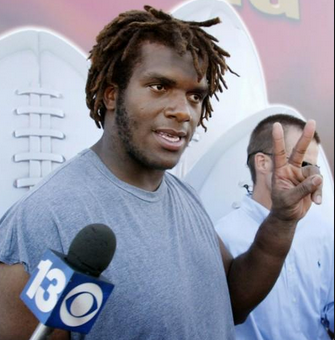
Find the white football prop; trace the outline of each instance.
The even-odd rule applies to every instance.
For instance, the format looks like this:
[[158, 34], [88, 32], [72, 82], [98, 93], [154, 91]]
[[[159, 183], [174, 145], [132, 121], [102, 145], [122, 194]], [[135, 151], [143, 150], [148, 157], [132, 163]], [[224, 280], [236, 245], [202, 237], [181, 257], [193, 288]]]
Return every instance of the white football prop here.
[[57, 167], [84, 149], [89, 147], [97, 141], [101, 135], [94, 122], [89, 116], [89, 111], [85, 103], [85, 87], [89, 64], [85, 55], [79, 49], [56, 34], [47, 31], [28, 28], [8, 34], [0, 39], [0, 181], [0, 218], [6, 210], [44, 177]]

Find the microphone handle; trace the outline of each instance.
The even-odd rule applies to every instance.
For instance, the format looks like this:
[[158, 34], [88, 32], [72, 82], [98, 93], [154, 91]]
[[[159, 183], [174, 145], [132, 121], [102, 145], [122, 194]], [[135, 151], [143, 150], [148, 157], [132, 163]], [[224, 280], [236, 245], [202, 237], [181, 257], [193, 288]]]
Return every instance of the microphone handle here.
[[50, 337], [54, 329], [46, 326], [41, 323], [40, 323], [31, 337], [30, 340], [46, 340], [50, 339]]

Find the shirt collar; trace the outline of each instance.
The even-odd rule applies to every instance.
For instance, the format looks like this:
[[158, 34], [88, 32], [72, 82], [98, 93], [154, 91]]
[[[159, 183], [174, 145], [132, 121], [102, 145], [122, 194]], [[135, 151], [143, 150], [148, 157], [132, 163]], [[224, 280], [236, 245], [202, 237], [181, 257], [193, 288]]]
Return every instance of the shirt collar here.
[[241, 208], [253, 219], [259, 224], [263, 223], [264, 221], [268, 216], [270, 212], [269, 210], [254, 200], [251, 195], [246, 195], [243, 199]]

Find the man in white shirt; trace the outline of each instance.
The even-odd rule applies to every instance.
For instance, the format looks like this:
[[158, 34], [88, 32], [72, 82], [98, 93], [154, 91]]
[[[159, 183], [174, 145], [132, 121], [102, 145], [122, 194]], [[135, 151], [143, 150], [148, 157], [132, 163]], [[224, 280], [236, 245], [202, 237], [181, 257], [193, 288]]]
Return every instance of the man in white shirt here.
[[[320, 340], [333, 338], [334, 326], [334, 231], [333, 227], [319, 212], [317, 207], [312, 207], [309, 213], [299, 224], [291, 250], [286, 260], [281, 274], [273, 290], [268, 296], [250, 315], [244, 324], [236, 327], [237, 340]], [[218, 233], [233, 256], [237, 256], [248, 250], [252, 244], [259, 229], [272, 207], [273, 144], [271, 136], [272, 126], [275, 122], [280, 122], [284, 128], [288, 156], [290, 155], [306, 124], [300, 119], [286, 115], [275, 115], [266, 119], [259, 124], [252, 134], [248, 149], [248, 163], [254, 184], [253, 193], [244, 198], [241, 207], [219, 221], [216, 227]], [[320, 141], [320, 136], [316, 134], [306, 153], [303, 166], [313, 166], [317, 165]]]

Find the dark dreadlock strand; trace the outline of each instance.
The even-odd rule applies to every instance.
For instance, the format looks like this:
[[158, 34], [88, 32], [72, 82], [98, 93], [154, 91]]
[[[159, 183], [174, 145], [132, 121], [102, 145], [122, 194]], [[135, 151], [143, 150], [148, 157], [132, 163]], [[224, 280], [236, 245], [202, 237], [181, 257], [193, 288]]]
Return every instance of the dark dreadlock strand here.
[[240, 77], [240, 75], [232, 70], [228, 65], [227, 67], [229, 72], [238, 77]]
[[[218, 43], [220, 41], [217, 38], [211, 35], [204, 31], [199, 27], [197, 27], [193, 28], [197, 31], [201, 31], [205, 37], [206, 37], [214, 42]], [[215, 49], [215, 46], [214, 47]]]
[[186, 22], [184, 23], [191, 25], [189, 26], [204, 27], [210, 27], [218, 24], [222, 22], [221, 21], [220, 18], [215, 18], [210, 20], [202, 22], [196, 22], [192, 21], [190, 22]]
[[116, 82], [120, 89], [126, 89], [135, 65], [139, 62], [140, 56], [138, 52], [140, 44], [146, 40], [159, 43], [175, 49], [178, 54], [182, 56], [189, 51], [192, 56], [194, 65], [199, 81], [206, 75], [209, 86], [209, 96], [205, 98], [202, 115], [199, 124], [206, 129], [205, 121], [211, 118], [213, 110], [210, 100], [213, 96], [217, 96], [217, 92], [222, 92], [227, 86], [224, 76], [227, 71], [237, 75], [226, 63], [226, 58], [230, 57], [229, 53], [224, 50], [217, 45], [218, 40], [203, 30], [203, 27], [210, 27], [221, 22], [219, 18], [212, 19], [204, 22], [185, 21], [179, 20], [164, 12], [149, 6], [145, 6], [145, 11], [131, 11], [121, 14], [104, 28], [96, 39], [97, 43], [90, 52], [91, 66], [86, 87], [86, 101], [90, 111], [90, 115], [95, 121], [99, 128], [103, 127], [106, 110], [103, 100], [105, 88]]
[[142, 32], [139, 29], [133, 36], [129, 42], [128, 46], [126, 48], [122, 56], [122, 57], [121, 61], [124, 62], [128, 57], [134, 47], [135, 47], [138, 40]]
[[[232, 56], [226, 51], [224, 50], [219, 46], [217, 45], [214, 45], [214, 49], [220, 54], [225, 57], [229, 57], [228, 58]], [[205, 31], [206, 36], [210, 38], [211, 37], [209, 34], [208, 36], [206, 32]]]
[[172, 37], [176, 44], [175, 49], [176, 47], [176, 52], [180, 55], [181, 55], [185, 54], [187, 50], [187, 46], [189, 45], [189, 42], [184, 38], [182, 32], [179, 30], [175, 30], [177, 31], [172, 32]]
[[160, 19], [164, 21], [171, 21], [173, 20], [172, 16], [168, 14], [163, 12], [163, 11], [156, 10], [156, 9], [150, 6], [144, 6], [144, 9], [148, 12], [152, 14], [155, 18]]
[[195, 37], [191, 30], [189, 33], [188, 31], [189, 38], [188, 36], [189, 40], [188, 48], [190, 51], [191, 52], [194, 63], [194, 66], [198, 76], [199, 83], [204, 76], [204, 75], [201, 69], [198, 55], [200, 51], [201, 50], [193, 45], [195, 38]]

